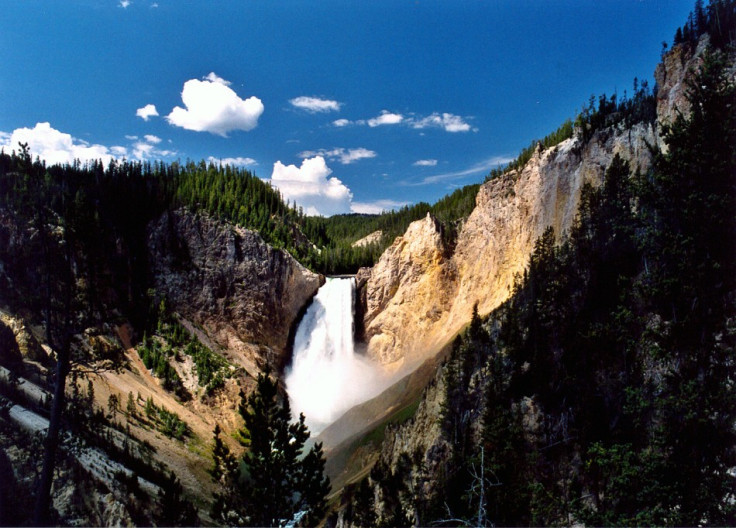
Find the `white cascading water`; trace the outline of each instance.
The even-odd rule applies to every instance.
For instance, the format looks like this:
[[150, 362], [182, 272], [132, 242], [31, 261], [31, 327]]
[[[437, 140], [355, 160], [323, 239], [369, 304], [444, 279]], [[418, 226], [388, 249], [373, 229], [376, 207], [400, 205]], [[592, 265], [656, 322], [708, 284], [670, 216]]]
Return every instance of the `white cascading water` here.
[[303, 412], [310, 431], [316, 434], [340, 417], [348, 409], [375, 396], [386, 387], [386, 380], [377, 366], [365, 357], [355, 354], [353, 336], [353, 313], [355, 289], [355, 279], [327, 278], [326, 282], [319, 290], [299, 325], [295, 338], [292, 363], [285, 376], [286, 388], [290, 398], [293, 417]]

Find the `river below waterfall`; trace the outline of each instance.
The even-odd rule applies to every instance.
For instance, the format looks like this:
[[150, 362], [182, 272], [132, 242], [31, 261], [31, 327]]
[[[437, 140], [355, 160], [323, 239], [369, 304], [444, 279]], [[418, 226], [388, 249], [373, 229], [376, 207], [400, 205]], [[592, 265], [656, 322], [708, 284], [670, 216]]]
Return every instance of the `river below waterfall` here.
[[354, 339], [354, 312], [355, 278], [327, 278], [326, 282], [319, 290], [299, 325], [295, 336], [292, 365], [286, 371], [285, 381], [294, 417], [303, 412], [311, 432], [315, 435], [336, 420], [350, 408], [379, 394], [388, 385], [388, 377], [383, 374], [379, 366], [365, 357], [355, 352]]

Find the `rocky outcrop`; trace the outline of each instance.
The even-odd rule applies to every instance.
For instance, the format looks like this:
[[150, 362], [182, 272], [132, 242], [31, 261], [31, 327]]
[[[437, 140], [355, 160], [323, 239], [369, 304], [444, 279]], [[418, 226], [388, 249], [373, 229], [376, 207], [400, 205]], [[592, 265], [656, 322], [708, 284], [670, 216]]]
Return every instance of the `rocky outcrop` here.
[[559, 237], [573, 226], [581, 190], [586, 183], [596, 186], [602, 182], [605, 172], [616, 153], [631, 163], [632, 170], [647, 170], [653, 160], [648, 146], [657, 140], [655, 128], [649, 125], [638, 125], [629, 130], [609, 129], [596, 132], [586, 144], [577, 136], [545, 151], [538, 149], [522, 170], [510, 172], [481, 186], [476, 201], [476, 207], [463, 226], [452, 256], [443, 243], [440, 224], [430, 216], [411, 224], [404, 235], [397, 238], [371, 270], [364, 270], [358, 275], [364, 312], [364, 337], [368, 345], [368, 354], [393, 369], [412, 367], [435, 353], [468, 323], [476, 302], [481, 315], [488, 313], [510, 296], [516, 274], [523, 272], [536, 239], [551, 225]]
[[351, 247], [365, 247], [375, 243], [379, 242], [382, 237], [383, 233], [381, 230], [377, 230], [356, 241], [352, 243]]
[[267, 366], [276, 369], [283, 367], [290, 329], [302, 308], [317, 291], [323, 278], [305, 268], [286, 252], [268, 246], [257, 233], [223, 222], [203, 214], [195, 214], [183, 209], [162, 216], [149, 227], [148, 244], [151, 264], [157, 294], [165, 297], [169, 306], [185, 318], [202, 327], [213, 341], [234, 361], [253, 373]]
[[680, 44], [675, 46], [664, 56], [662, 61], [655, 69], [654, 76], [658, 87], [657, 98], [657, 115], [661, 123], [672, 123], [679, 112], [686, 115], [690, 109], [686, 96], [686, 88], [688, 72], [695, 71], [702, 63], [702, 55], [709, 42], [709, 36], [704, 34], [694, 51], [689, 44]]
[[420, 336], [429, 335], [453, 301], [456, 279], [453, 264], [447, 255], [447, 249], [442, 239], [442, 225], [429, 214], [423, 219], [412, 223], [403, 236], [397, 238], [371, 270], [364, 269], [358, 275], [358, 286], [361, 290], [363, 309], [364, 338], [368, 343], [369, 354], [383, 364], [396, 369], [415, 358], [425, 357], [421, 349], [412, 345], [422, 345]]
[[15, 317], [1, 310], [0, 311], [0, 325], [6, 326], [12, 333], [18, 352], [25, 358], [29, 360], [44, 363], [48, 362], [49, 358], [46, 352], [42, 346], [37, 340], [20, 317]]

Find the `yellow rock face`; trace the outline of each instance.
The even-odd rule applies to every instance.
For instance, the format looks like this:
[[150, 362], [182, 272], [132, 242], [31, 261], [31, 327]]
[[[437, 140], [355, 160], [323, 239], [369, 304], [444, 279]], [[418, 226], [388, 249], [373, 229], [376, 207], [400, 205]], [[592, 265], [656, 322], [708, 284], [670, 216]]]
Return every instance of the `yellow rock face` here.
[[368, 354], [391, 370], [408, 370], [434, 354], [469, 322], [475, 302], [481, 315], [489, 313], [510, 296], [516, 274], [523, 274], [536, 239], [551, 225], [558, 237], [570, 229], [576, 216], [581, 190], [584, 184], [600, 185], [606, 169], [616, 153], [631, 162], [632, 170], [647, 170], [652, 160], [646, 144], [657, 142], [654, 127], [640, 125], [631, 130], [608, 130], [599, 132], [584, 146], [579, 138], [572, 138], [547, 151], [539, 149], [521, 171], [515, 171], [481, 186], [474, 211], [463, 225], [454, 253], [450, 255], [442, 240], [440, 224], [430, 216], [411, 224], [404, 235], [397, 238], [371, 270], [362, 272], [359, 284], [363, 289], [365, 337], [368, 347]]

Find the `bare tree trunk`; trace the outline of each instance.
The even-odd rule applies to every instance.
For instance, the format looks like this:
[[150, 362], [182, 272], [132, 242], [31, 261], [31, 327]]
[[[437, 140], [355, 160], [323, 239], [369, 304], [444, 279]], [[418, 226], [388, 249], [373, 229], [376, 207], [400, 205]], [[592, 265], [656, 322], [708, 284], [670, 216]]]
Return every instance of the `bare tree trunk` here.
[[37, 526], [48, 526], [51, 500], [51, 489], [56, 462], [56, 457], [61, 427], [62, 412], [65, 402], [65, 392], [66, 378], [69, 370], [70, 341], [66, 338], [62, 348], [58, 353], [56, 371], [56, 381], [50, 419], [44, 446], [44, 456], [41, 476], [37, 488], [33, 524]]

